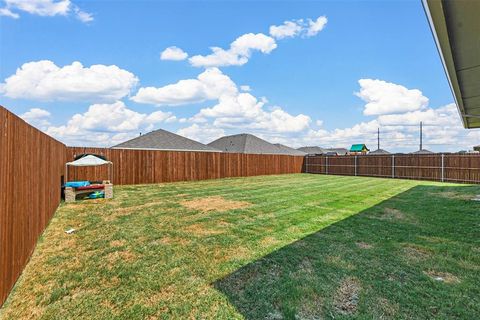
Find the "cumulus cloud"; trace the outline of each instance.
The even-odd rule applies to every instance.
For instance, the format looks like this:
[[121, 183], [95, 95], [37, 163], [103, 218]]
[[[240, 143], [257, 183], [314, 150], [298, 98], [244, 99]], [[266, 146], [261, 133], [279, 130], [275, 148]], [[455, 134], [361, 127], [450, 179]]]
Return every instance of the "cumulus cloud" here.
[[162, 52], [160, 56], [161, 60], [169, 60], [176, 61], [185, 60], [188, 56], [188, 54], [180, 48], [179, 48], [175, 46], [172, 46], [167, 48]]
[[218, 99], [221, 95], [236, 93], [238, 89], [235, 84], [230, 78], [217, 68], [208, 68], [195, 79], [191, 79], [181, 80], [174, 84], [167, 85], [159, 88], [151, 87], [144, 87], [140, 88], [132, 100], [138, 103], [144, 103], [158, 105], [180, 105]]
[[49, 17], [60, 15], [61, 16], [66, 16], [73, 13], [80, 21], [85, 22], [93, 21], [93, 15], [84, 11], [69, 0], [61, 0], [57, 1], [53, 0], [4, 0], [5, 4], [4, 8], [0, 9], [0, 15], [9, 16], [13, 18], [19, 18], [19, 14], [12, 11], [22, 11], [34, 15]]
[[277, 45], [274, 39], [262, 33], [253, 34], [252, 32], [241, 36], [231, 43], [228, 51], [218, 47], [212, 47], [211, 49], [213, 53], [205, 56], [199, 55], [192, 56], [189, 60], [192, 66], [199, 67], [239, 66], [247, 63], [254, 51], [259, 51], [263, 53], [268, 54], [275, 49]]
[[168, 112], [157, 111], [150, 114], [141, 113], [128, 108], [121, 100], [110, 104], [92, 104], [85, 113], [73, 115], [66, 125], [47, 127], [46, 132], [56, 138], [69, 144], [80, 145], [84, 145], [87, 143], [95, 145], [113, 145], [121, 142], [142, 132], [152, 131], [157, 124], [175, 121], [175, 117], [172, 113]]
[[45, 130], [45, 129], [50, 123], [48, 119], [50, 118], [51, 114], [49, 111], [39, 108], [31, 108], [30, 110], [20, 115], [21, 118], [33, 126], [39, 128], [37, 129]]
[[289, 37], [294, 37], [300, 34], [300, 33], [303, 29], [302, 23], [298, 23], [302, 21], [300, 20], [298, 21], [286, 21], [281, 25], [278, 26], [274, 25], [270, 26], [269, 31], [270, 35], [275, 38], [277, 39], [281, 39]]
[[138, 80], [135, 75], [114, 65], [107, 66], [103, 65], [93, 65], [89, 67], [85, 67], [79, 62], [74, 62], [70, 65], [60, 67], [48, 60], [24, 63], [16, 72], [5, 80], [5, 82], [0, 84], [0, 92], [5, 96], [16, 99], [25, 99], [49, 101], [62, 100], [113, 101], [124, 97], [129, 94], [130, 90], [137, 84]]
[[179, 129], [176, 133], [180, 135], [204, 143], [208, 143], [221, 137], [226, 135], [224, 129], [214, 127], [209, 125], [201, 126], [195, 123], [191, 125], [191, 126]]
[[427, 106], [429, 101], [427, 97], [425, 97], [419, 89], [408, 89], [404, 86], [380, 80], [366, 79], [359, 79], [360, 91], [355, 94], [366, 103], [363, 114], [368, 115], [375, 115], [401, 113], [411, 111], [419, 110]]
[[194, 119], [204, 119], [213, 118], [213, 126], [221, 128], [236, 128], [240, 126], [243, 128], [257, 130], [264, 130], [272, 132], [298, 132], [307, 129], [311, 120], [308, 116], [301, 114], [294, 116], [286, 112], [279, 107], [275, 107], [270, 110], [265, 110], [265, 100], [259, 100], [249, 93], [240, 93], [235, 95], [226, 95], [221, 97], [218, 104], [210, 108], [201, 109]]
[[16, 19], [18, 19], [20, 17], [19, 14], [12, 12], [10, 9], [6, 8], [0, 8], [0, 16], [4, 16], [9, 17]]
[[270, 35], [276, 39], [280, 39], [289, 38], [300, 36], [305, 37], [311, 37], [316, 35], [323, 30], [328, 21], [327, 16], [319, 16], [316, 20], [308, 19], [306, 20], [302, 19], [286, 21], [281, 25], [271, 25], [269, 31]]
[[323, 30], [328, 21], [327, 17], [325, 16], [321, 16], [314, 20], [308, 19], [308, 26], [306, 34], [306, 36], [311, 37], [309, 36], [314, 36]]

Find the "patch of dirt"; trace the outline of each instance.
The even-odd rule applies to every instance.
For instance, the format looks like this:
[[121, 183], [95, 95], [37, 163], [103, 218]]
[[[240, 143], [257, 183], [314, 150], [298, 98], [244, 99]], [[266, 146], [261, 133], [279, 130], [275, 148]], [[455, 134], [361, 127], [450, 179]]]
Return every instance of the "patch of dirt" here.
[[372, 249], [374, 246], [371, 244], [363, 242], [356, 242], [356, 244], [359, 248], [369, 250], [367, 249]]
[[403, 248], [403, 252], [405, 256], [406, 257], [410, 260], [415, 261], [419, 261], [424, 260], [430, 257], [431, 256], [431, 252], [425, 248], [412, 244], [406, 244]]
[[356, 313], [358, 305], [359, 297], [361, 286], [359, 280], [353, 277], [349, 277], [344, 279], [337, 290], [334, 297], [334, 307], [337, 312], [344, 315], [352, 315]]
[[424, 271], [424, 274], [428, 276], [433, 280], [446, 283], [449, 284], [453, 284], [460, 283], [460, 279], [456, 276], [450, 273], [446, 272], [439, 272], [432, 270], [428, 270], [430, 271]]
[[180, 202], [181, 205], [189, 209], [203, 212], [214, 211], [225, 211], [244, 208], [249, 207], [251, 203], [244, 201], [239, 201], [229, 200], [224, 198], [220, 196], [212, 196], [210, 197], [200, 198], [189, 200], [185, 200]]
[[295, 315], [295, 320], [318, 320], [324, 318], [322, 309], [323, 303], [321, 297], [315, 294], [315, 295], [304, 298]]

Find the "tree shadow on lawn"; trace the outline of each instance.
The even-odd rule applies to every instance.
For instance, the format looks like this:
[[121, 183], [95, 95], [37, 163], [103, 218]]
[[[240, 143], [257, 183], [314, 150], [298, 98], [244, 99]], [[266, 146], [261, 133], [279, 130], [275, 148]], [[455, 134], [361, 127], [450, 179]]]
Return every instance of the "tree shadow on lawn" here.
[[214, 283], [215, 288], [224, 294], [240, 313], [247, 319], [311, 319], [334, 318], [474, 318], [480, 314], [480, 257], [479, 229], [480, 217], [480, 202], [471, 200], [480, 190], [479, 186], [443, 186], [421, 185], [413, 188], [364, 211], [295, 242], [243, 267]]

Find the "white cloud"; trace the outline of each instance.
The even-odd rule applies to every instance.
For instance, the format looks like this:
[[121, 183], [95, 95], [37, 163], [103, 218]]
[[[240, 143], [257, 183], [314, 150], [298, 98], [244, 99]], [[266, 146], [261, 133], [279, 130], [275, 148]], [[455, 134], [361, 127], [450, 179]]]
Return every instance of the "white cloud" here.
[[269, 31], [270, 35], [275, 38], [277, 39], [281, 39], [289, 37], [294, 37], [298, 35], [299, 35], [303, 28], [301, 24], [301, 21], [285, 21], [283, 24], [278, 26], [274, 25], [270, 26]]
[[263, 53], [268, 54], [276, 48], [277, 44], [273, 38], [261, 33], [253, 34], [252, 32], [241, 36], [231, 43], [228, 51], [218, 47], [213, 47], [210, 49], [214, 52], [208, 56], [197, 55], [189, 58], [190, 65], [197, 67], [207, 67], [230, 66], [238, 66], [247, 63], [253, 52], [254, 51], [259, 51]]
[[160, 56], [161, 60], [169, 60], [176, 61], [185, 60], [188, 56], [188, 54], [182, 50], [182, 49], [175, 46], [172, 46], [167, 48], [162, 52]]
[[44, 129], [51, 123], [47, 120], [49, 119], [51, 115], [49, 111], [43, 109], [37, 108], [31, 108], [30, 110], [20, 115], [21, 118], [33, 126], [38, 128], [42, 130], [46, 130]]
[[72, 145], [84, 145], [88, 144], [99, 145], [112, 145], [117, 144], [140, 133], [153, 130], [157, 124], [171, 122], [176, 119], [172, 113], [159, 111], [149, 114], [140, 113], [130, 109], [122, 101], [118, 101], [111, 104], [92, 104], [84, 114], [76, 114], [68, 121], [66, 125], [58, 126], [51, 126], [46, 129], [46, 132], [58, 139]]
[[324, 28], [328, 21], [328, 19], [324, 16], [320, 16], [315, 20], [307, 19], [306, 21], [302, 19], [286, 21], [281, 25], [274, 25], [270, 26], [269, 32], [271, 36], [277, 39], [284, 39], [284, 38], [301, 36], [304, 37], [311, 37], [317, 35]]
[[210, 126], [200, 126], [197, 124], [192, 124], [191, 126], [180, 129], [177, 132], [177, 134], [204, 143], [208, 143], [221, 137], [225, 135], [225, 131], [223, 129]]
[[366, 102], [365, 108], [363, 113], [366, 115], [375, 115], [401, 113], [411, 111], [419, 110], [427, 106], [429, 101], [427, 97], [423, 96], [422, 92], [417, 89], [408, 89], [403, 86], [381, 80], [365, 79], [359, 80], [360, 90], [356, 95]]
[[322, 31], [326, 24], [327, 24], [328, 20], [326, 16], [320, 16], [314, 21], [310, 19], [308, 19], [308, 28], [306, 34], [307, 37], [315, 36], [317, 34], [321, 31]]
[[134, 102], [161, 105], [179, 105], [200, 102], [208, 100], [214, 100], [225, 94], [234, 94], [238, 90], [235, 84], [229, 77], [225, 75], [217, 68], [209, 68], [197, 76], [197, 79], [191, 79], [181, 80], [174, 84], [167, 85], [159, 88], [151, 87], [146, 87], [140, 88], [136, 95], [131, 98]]
[[93, 15], [90, 13], [86, 12], [75, 6], [74, 9], [75, 14], [76, 18], [82, 22], [86, 23], [91, 22], [94, 20]]
[[99, 101], [113, 101], [124, 97], [129, 94], [130, 90], [137, 84], [138, 80], [135, 75], [114, 65], [107, 66], [103, 65], [93, 65], [90, 67], [85, 67], [79, 62], [74, 62], [70, 65], [59, 67], [49, 60], [38, 61], [26, 63], [16, 70], [15, 74], [7, 78], [4, 83], [0, 84], [0, 92], [9, 98], [51, 101], [56, 100], [65, 100], [72, 101], [76, 100]]
[[93, 15], [84, 11], [79, 8], [69, 0], [57, 0], [59, 1], [51, 0], [4, 0], [5, 4], [5, 7], [0, 9], [0, 15], [8, 16], [14, 18], [19, 18], [19, 14], [12, 11], [12, 10], [25, 12], [34, 15], [51, 17], [59, 15], [62, 16], [66, 16], [72, 13], [82, 22], [88, 22], [93, 21]]
[[20, 17], [19, 14], [12, 12], [10, 9], [6, 8], [0, 8], [0, 16], [5, 16], [10, 17], [16, 19], [18, 19]]
[[241, 84], [240, 89], [245, 92], [249, 92], [251, 91], [251, 87], [247, 85], [242, 85]]

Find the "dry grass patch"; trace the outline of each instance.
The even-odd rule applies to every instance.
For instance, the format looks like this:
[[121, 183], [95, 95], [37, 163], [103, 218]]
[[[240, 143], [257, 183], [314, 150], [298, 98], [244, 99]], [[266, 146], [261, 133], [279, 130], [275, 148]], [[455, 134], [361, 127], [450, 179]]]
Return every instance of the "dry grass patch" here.
[[112, 265], [120, 261], [129, 262], [134, 262], [137, 258], [136, 254], [128, 250], [123, 250], [125, 251], [116, 251], [108, 254], [107, 257], [107, 261], [108, 261], [110, 265]]
[[193, 234], [197, 236], [204, 236], [215, 235], [223, 233], [224, 232], [220, 230], [216, 230], [208, 228], [204, 225], [199, 223], [195, 224], [193, 224], [188, 226], [183, 230], [189, 234]]
[[189, 209], [194, 210], [205, 212], [212, 211], [225, 211], [244, 208], [249, 207], [251, 203], [244, 201], [239, 201], [229, 200], [224, 198], [220, 196], [209, 196], [211, 197], [198, 198], [190, 200], [185, 200], [180, 202], [181, 205]]
[[386, 220], [401, 220], [405, 219], [405, 216], [403, 212], [397, 209], [391, 208], [385, 208], [383, 213], [380, 218]]
[[120, 247], [125, 245], [126, 243], [126, 241], [122, 239], [123, 240], [114, 240], [110, 242], [110, 246], [113, 247]]
[[342, 281], [334, 296], [334, 307], [337, 312], [344, 315], [352, 315], [356, 313], [359, 299], [359, 295], [361, 288], [359, 280], [353, 277], [348, 277]]
[[430, 257], [431, 256], [431, 252], [425, 248], [412, 244], [405, 244], [403, 248], [403, 252], [406, 258], [413, 261], [421, 261], [426, 259]]
[[316, 320], [324, 318], [322, 309], [323, 307], [323, 302], [321, 296], [314, 294], [304, 298], [296, 313], [295, 318], [297, 320]]
[[357, 247], [358, 247], [362, 249], [372, 249], [374, 246], [371, 244], [363, 242], [356, 242]]
[[449, 284], [453, 284], [460, 283], [460, 279], [456, 276], [450, 273], [446, 272], [440, 272], [432, 270], [428, 270], [430, 271], [424, 271], [424, 274], [428, 276], [432, 279], [436, 281], [443, 282]]
[[389, 301], [388, 299], [384, 298], [378, 298], [375, 306], [376, 312], [376, 318], [379, 319], [390, 319], [395, 318], [395, 317], [399, 310], [399, 306], [396, 302], [395, 304]]

